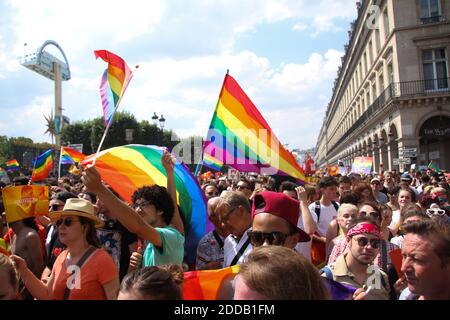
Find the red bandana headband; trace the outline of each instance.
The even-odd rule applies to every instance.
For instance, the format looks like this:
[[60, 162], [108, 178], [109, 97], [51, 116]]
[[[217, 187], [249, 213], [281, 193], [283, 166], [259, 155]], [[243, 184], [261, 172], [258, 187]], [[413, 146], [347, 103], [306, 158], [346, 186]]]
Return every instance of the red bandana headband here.
[[371, 234], [375, 236], [379, 239], [381, 239], [381, 234], [379, 228], [375, 225], [371, 223], [360, 223], [355, 226], [349, 230], [346, 236], [348, 240], [355, 235], [367, 233], [367, 234]]

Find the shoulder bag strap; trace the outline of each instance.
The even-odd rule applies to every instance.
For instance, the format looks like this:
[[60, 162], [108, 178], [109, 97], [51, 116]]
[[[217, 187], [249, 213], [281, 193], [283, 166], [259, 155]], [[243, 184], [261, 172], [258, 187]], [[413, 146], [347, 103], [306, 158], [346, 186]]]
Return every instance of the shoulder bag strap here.
[[238, 261], [248, 246], [250, 242], [250, 241], [249, 237], [243, 245], [242, 245], [240, 249], [236, 255], [233, 259], [230, 265], [231, 266], [235, 265]]
[[316, 201], [315, 204], [315, 212], [317, 216], [317, 225], [319, 222], [321, 210], [321, 206], [320, 201]]
[[223, 240], [221, 238], [215, 229], [213, 232], [213, 235], [218, 244], [219, 244], [220, 248], [223, 248], [224, 244]]
[[[77, 264], [76, 263], [77, 267], [81, 269], [81, 268], [85, 262], [91, 255], [91, 254], [98, 249], [92, 246], [91, 246], [79, 260]], [[68, 300], [70, 294], [71, 288], [70, 290], [66, 284], [63, 301], [64, 300]]]

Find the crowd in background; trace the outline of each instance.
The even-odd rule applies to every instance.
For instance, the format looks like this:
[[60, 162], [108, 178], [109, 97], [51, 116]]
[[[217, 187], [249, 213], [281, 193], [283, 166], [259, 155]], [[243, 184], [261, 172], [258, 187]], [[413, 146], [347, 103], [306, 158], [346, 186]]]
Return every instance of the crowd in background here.
[[[349, 292], [348, 299], [404, 300], [423, 299], [450, 299], [450, 249], [449, 216], [450, 174], [432, 171], [387, 172], [371, 175], [352, 174], [332, 177], [319, 173], [316, 177], [317, 184], [304, 185], [279, 177], [240, 173], [232, 178], [219, 173], [197, 176], [205, 197], [209, 221], [215, 227], [198, 242], [195, 265], [186, 263], [184, 247], [186, 224], [177, 205], [172, 160], [170, 154], [164, 153], [162, 162], [168, 178], [167, 186], [144, 186], [134, 192], [131, 205], [124, 202], [115, 191], [103, 183], [94, 167], [85, 168], [81, 176], [72, 175], [47, 181], [50, 189], [49, 214], [6, 224], [5, 214], [0, 229], [0, 273], [0, 299], [182, 299], [183, 273], [190, 270], [216, 270], [240, 264], [239, 274], [223, 281], [216, 297], [223, 299], [339, 299], [330, 288], [330, 283], [337, 283]], [[27, 185], [29, 180], [16, 177], [14, 185]], [[396, 266], [395, 253], [401, 258], [401, 266]], [[81, 277], [75, 278], [74, 267], [78, 267]]]

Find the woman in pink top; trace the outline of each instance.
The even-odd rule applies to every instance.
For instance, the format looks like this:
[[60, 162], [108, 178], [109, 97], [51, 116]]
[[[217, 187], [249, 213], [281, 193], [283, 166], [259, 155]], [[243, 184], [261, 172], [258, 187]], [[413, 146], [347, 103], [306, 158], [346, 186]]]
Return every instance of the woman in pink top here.
[[27, 288], [34, 297], [39, 300], [95, 300], [116, 299], [119, 287], [119, 277], [117, 268], [112, 258], [103, 249], [99, 249], [100, 245], [96, 235], [95, 228], [102, 225], [102, 221], [95, 216], [94, 209], [89, 201], [82, 199], [68, 199], [62, 211], [56, 211], [49, 214], [51, 219], [56, 222], [60, 241], [68, 247], [60, 254], [54, 264], [50, 278], [46, 284], [40, 281], [28, 268], [24, 260], [16, 255], [11, 257], [19, 274], [25, 282]]

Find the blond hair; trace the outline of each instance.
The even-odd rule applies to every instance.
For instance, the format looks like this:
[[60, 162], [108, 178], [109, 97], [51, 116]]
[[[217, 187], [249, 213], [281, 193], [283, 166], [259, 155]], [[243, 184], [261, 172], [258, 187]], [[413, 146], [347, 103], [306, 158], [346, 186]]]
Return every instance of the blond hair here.
[[17, 274], [13, 265], [8, 257], [1, 253], [0, 254], [0, 272], [6, 272], [8, 278], [11, 286], [17, 291], [18, 291], [19, 286], [19, 282]]
[[358, 212], [358, 207], [350, 203], [344, 203], [342, 204], [341, 204], [337, 212], [337, 219], [341, 218], [342, 216], [343, 211], [347, 210], [351, 210], [355, 212], [356, 215]]

